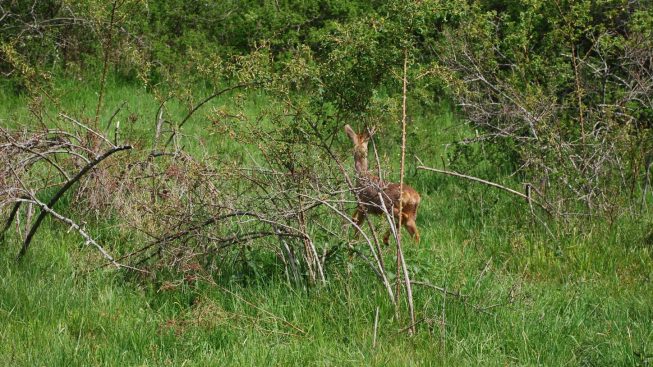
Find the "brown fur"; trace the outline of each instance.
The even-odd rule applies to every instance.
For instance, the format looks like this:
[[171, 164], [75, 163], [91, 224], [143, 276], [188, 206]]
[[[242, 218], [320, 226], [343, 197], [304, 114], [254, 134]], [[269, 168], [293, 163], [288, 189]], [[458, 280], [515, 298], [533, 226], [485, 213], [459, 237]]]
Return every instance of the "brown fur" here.
[[[397, 183], [387, 183], [378, 177], [371, 174], [368, 168], [368, 144], [371, 133], [365, 132], [358, 134], [347, 124], [344, 128], [354, 145], [354, 158], [357, 181], [356, 192], [359, 204], [353, 216], [354, 222], [359, 226], [369, 213], [378, 215], [383, 214], [383, 206], [392, 211], [397, 227], [399, 223], [399, 202], [401, 198], [401, 223], [418, 243], [420, 238], [416, 223], [417, 210], [420, 202], [420, 195], [416, 190], [405, 184], [401, 186]], [[387, 245], [390, 234], [390, 229], [384, 237], [384, 241]], [[380, 193], [384, 201], [381, 205]], [[403, 193], [400, 199], [400, 186]]]

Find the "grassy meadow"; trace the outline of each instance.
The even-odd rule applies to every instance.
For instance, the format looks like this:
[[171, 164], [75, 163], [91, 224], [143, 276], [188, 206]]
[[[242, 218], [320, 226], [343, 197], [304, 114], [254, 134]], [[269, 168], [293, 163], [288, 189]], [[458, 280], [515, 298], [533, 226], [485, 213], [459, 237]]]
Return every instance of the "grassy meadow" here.
[[[407, 182], [422, 194], [422, 202], [417, 221], [422, 237], [420, 245], [406, 239], [404, 249], [413, 280], [418, 334], [407, 336], [408, 317], [405, 303], [398, 318], [381, 285], [363, 262], [336, 260], [327, 262], [327, 285], [302, 288], [287, 284], [281, 266], [273, 262], [259, 276], [243, 279], [225, 274], [191, 284], [170, 285], [165, 276], [152, 282], [108, 268], [90, 271], [85, 261], [95, 250], [87, 246], [77, 233], [47, 218], [25, 259], [14, 260], [20, 244], [19, 234], [12, 230], [0, 247], [0, 366], [89, 366], [323, 365], [342, 366], [481, 365], [485, 366], [526, 365], [648, 366], [653, 364], [653, 242], [646, 228], [651, 216], [620, 217], [610, 221], [581, 218], [561, 229], [550, 221], [547, 228], [531, 217], [528, 205], [494, 188], [415, 169], [418, 157], [428, 166], [441, 167], [452, 153], [450, 143], [473, 134], [447, 104], [415, 112], [408, 131]], [[145, 88], [110, 79], [100, 121], [107, 121], [120, 103], [127, 102], [114, 118], [122, 123], [121, 137], [141, 149], [149, 148], [158, 102]], [[214, 108], [229, 108], [236, 91], [209, 103], [186, 124], [181, 142], [191, 155], [248, 163], [249, 152], [225, 135], [211, 129], [208, 121]], [[97, 99], [95, 83], [69, 78], [54, 83], [62, 92], [59, 107], [50, 110], [92, 115]], [[0, 126], [13, 128], [32, 123], [28, 99], [0, 89]], [[399, 150], [396, 136], [385, 137], [378, 146], [382, 161], [391, 166], [393, 179], [398, 177]], [[110, 220], [88, 228], [108, 249], [121, 250], [126, 237], [113, 235]], [[503, 168], [490, 158], [460, 169], [481, 177], [497, 177]], [[245, 94], [245, 113], [253, 115], [267, 106], [264, 94]], [[188, 109], [171, 101], [168, 113], [182, 117]], [[334, 148], [340, 151], [351, 151], [344, 132]], [[393, 264], [394, 246], [384, 248], [386, 263]], [[518, 178], [507, 178], [502, 184], [519, 189]], [[67, 214], [76, 212], [63, 201], [57, 208]], [[377, 308], [379, 314], [376, 341], [374, 333]]]

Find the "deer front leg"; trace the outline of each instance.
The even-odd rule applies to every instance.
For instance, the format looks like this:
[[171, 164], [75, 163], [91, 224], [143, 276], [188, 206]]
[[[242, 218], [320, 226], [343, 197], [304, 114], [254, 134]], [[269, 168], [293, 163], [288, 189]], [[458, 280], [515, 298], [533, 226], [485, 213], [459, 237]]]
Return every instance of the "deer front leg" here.
[[386, 245], [390, 244], [389, 243], [389, 239], [391, 232], [391, 231], [389, 228], [386, 232], [385, 236], [384, 234], [383, 243]]
[[[389, 227], [383, 239], [384, 244], [387, 245], [389, 244], [389, 238], [392, 232], [392, 229], [390, 228]], [[399, 231], [400, 227], [399, 226], [399, 222], [397, 218], [395, 218], [394, 222], [395, 228], [395, 232]]]
[[[352, 216], [352, 221], [361, 229], [361, 225], [366, 218], [367, 214], [365, 210], [359, 206], [358, 206]], [[359, 235], [359, 230], [355, 228], [354, 230], [355, 230], [354, 238], [357, 239]]]
[[408, 231], [414, 239], [416, 243], [420, 243], [420, 235], [414, 219], [411, 218], [406, 221], [405, 226]]

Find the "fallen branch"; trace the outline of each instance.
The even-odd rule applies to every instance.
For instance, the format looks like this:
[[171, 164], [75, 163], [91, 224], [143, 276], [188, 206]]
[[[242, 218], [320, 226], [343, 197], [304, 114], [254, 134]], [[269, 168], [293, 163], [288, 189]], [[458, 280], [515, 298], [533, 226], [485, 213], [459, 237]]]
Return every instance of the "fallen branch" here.
[[480, 183], [503, 190], [512, 194], [520, 197], [526, 200], [530, 204], [534, 204], [538, 206], [542, 209], [548, 214], [551, 215], [551, 214], [547, 207], [541, 203], [534, 200], [528, 195], [522, 193], [515, 190], [499, 184], [479, 178], [459, 173], [452, 171], [448, 171], [421, 165], [416, 167], [417, 169], [429, 171], [462, 178]]
[[75, 229], [86, 241], [86, 245], [90, 244], [96, 247], [103, 257], [107, 259], [117, 268], [125, 268], [145, 273], [147, 273], [147, 271], [130, 266], [118, 263], [110, 254], [87, 233], [79, 224], [55, 211], [42, 202], [32, 196], [30, 199], [18, 199], [18, 202], [23, 202], [35, 204], [41, 208], [42, 212], [46, 212], [55, 218], [65, 223], [71, 227], [69, 228]]
[[417, 281], [411, 280], [411, 284], [423, 286], [442, 292], [444, 294], [452, 296], [459, 298], [463, 298], [467, 297], [458, 292], [452, 292], [442, 287], [437, 286], [432, 284], [428, 282], [421, 281]]
[[76, 223], [72, 220], [60, 214], [53, 210], [45, 204], [33, 197], [30, 199], [19, 199], [20, 202], [32, 203], [40, 207], [42, 211], [48, 213], [57, 219], [69, 225], [71, 228], [76, 230], [85, 239], [87, 244], [91, 244], [95, 246], [105, 258], [109, 260], [112, 264], [118, 268], [121, 267], [107, 251], [101, 246], [87, 233], [83, 230], [81, 226]]
[[[466, 305], [468, 305], [475, 309], [477, 312], [481, 312], [489, 315], [493, 315], [487, 311], [488, 308], [472, 304], [467, 301], [468, 297], [467, 295], [464, 295], [459, 292], [451, 292], [445, 288], [434, 285], [428, 282], [420, 281], [415, 281], [411, 280], [411, 284], [416, 285], [422, 286], [436, 290], [442, 293], [445, 298], [448, 295], [453, 297], [461, 302]], [[494, 305], [489, 308], [495, 307], [497, 305]]]
[[[95, 166], [111, 155], [119, 151], [132, 149], [132, 146], [128, 145], [114, 147], [112, 148], [96, 158], [85, 166], [72, 178], [65, 183], [60, 189], [50, 200], [46, 205], [49, 208], [53, 208], [59, 199], [64, 195], [67, 190], [90, 170]], [[26, 237], [22, 247], [17, 257], [18, 260], [23, 257], [27, 251], [34, 235], [48, 212], [42, 209], [40, 213], [35, 221]]]
[[13, 221], [20, 207], [21, 203], [20, 201], [17, 201], [14, 205], [6, 222], [4, 227], [0, 233], [0, 242], [4, 241], [4, 237], [7, 230], [10, 228]]
[[[276, 231], [274, 232], [268, 232], [262, 231], [230, 236], [226, 238], [218, 238], [206, 237], [211, 240], [222, 244], [214, 250], [218, 250], [234, 244], [274, 235], [275, 236], [284, 237], [305, 238], [306, 234], [292, 227], [283, 225], [274, 221], [268, 220], [255, 213], [244, 211], [234, 211], [223, 215], [210, 217], [195, 225], [160, 238], [156, 238], [152, 241], [138, 249], [117, 259], [119, 261], [135, 256], [157, 246], [162, 246], [168, 243], [182, 239], [187, 236], [191, 235], [192, 233], [223, 220], [234, 217], [252, 217], [263, 223], [281, 227], [297, 233]], [[100, 269], [112, 263], [106, 263], [92, 270]]]

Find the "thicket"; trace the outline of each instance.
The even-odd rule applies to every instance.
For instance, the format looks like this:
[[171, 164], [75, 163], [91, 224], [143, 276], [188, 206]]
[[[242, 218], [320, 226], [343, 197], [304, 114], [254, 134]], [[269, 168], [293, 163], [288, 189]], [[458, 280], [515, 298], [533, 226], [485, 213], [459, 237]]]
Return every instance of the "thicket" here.
[[[350, 153], [335, 148], [345, 122], [358, 128], [375, 127], [389, 136], [398, 136], [404, 77], [408, 82], [409, 113], [451, 102], [477, 135], [457, 143], [451, 157], [454, 170], [475, 174], [482, 161], [508, 168], [531, 204], [536, 202], [549, 214], [532, 213], [542, 220], [563, 221], [576, 214], [613, 218], [625, 213], [638, 213], [650, 204], [650, 173], [653, 154], [653, 7], [646, 1], [619, 0], [539, 1], [231, 1], [9, 1], [0, 6], [0, 70], [5, 76], [2, 87], [31, 97], [32, 124], [24, 127], [5, 122], [0, 135], [0, 203], [9, 217], [5, 231], [18, 214], [26, 217], [26, 234], [38, 230], [39, 216], [52, 215], [70, 225], [75, 222], [53, 208], [60, 196], [69, 195], [86, 210], [71, 215], [111, 217], [125, 233], [136, 232], [120, 256], [111, 256], [82, 229], [77, 229], [115, 265], [150, 273], [152, 263], [188, 272], [200, 265], [212, 269], [243, 254], [233, 246], [258, 241], [260, 250], [238, 263], [255, 270], [256, 257], [276, 256], [282, 260], [288, 280], [295, 283], [323, 281], [325, 264], [342, 246], [359, 255], [383, 280], [385, 272], [374, 228], [361, 249], [347, 241], [347, 213], [353, 204], [346, 194], [352, 187], [345, 161]], [[106, 106], [104, 96], [108, 75], [145, 86], [159, 102], [147, 141], [131, 141], [114, 118], [122, 106]], [[185, 150], [187, 122], [211, 100], [231, 95], [236, 103], [230, 108], [214, 108], [204, 116], [212, 128], [255, 152], [255, 157], [227, 160]], [[99, 84], [95, 108], [75, 116], [59, 108], [59, 92], [52, 80], [64, 74]], [[241, 112], [248, 94], [263, 91], [268, 107], [253, 117]], [[187, 106], [187, 113], [179, 119], [167, 110], [172, 100]], [[31, 236], [23, 239], [23, 252], [28, 248]]]

